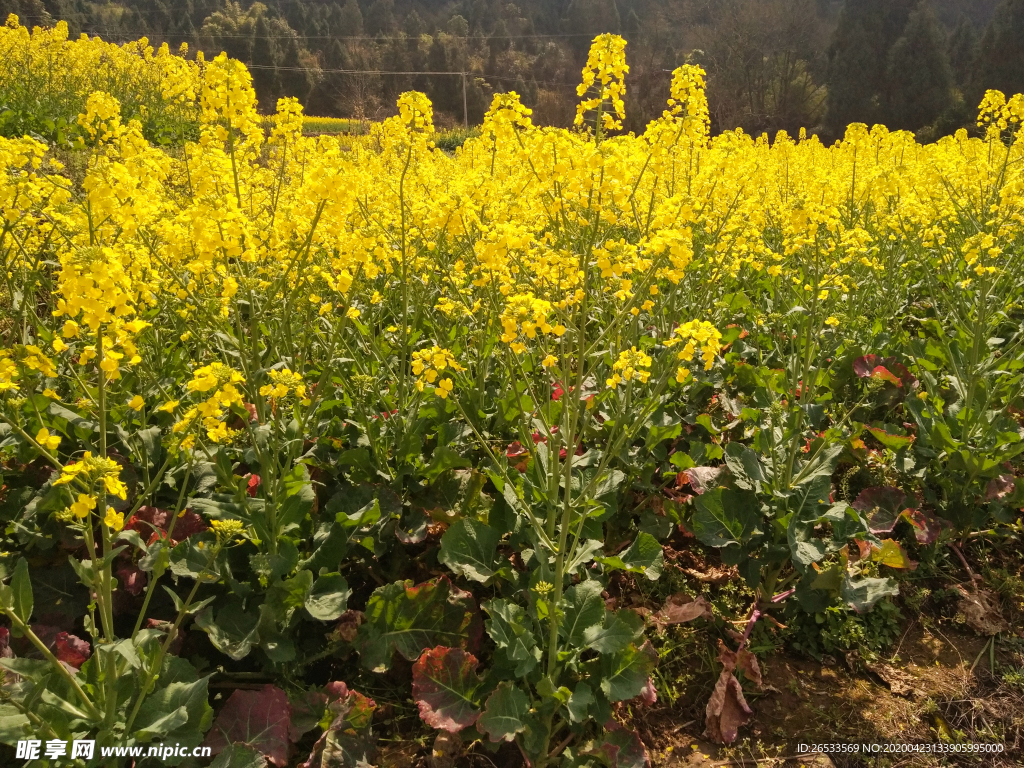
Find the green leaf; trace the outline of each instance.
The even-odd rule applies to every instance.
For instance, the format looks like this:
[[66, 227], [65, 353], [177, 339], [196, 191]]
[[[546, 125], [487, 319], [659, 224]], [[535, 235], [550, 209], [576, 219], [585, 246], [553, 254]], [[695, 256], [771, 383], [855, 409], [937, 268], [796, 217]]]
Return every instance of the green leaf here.
[[718, 548], [746, 544], [757, 531], [760, 520], [760, 504], [754, 491], [717, 488], [708, 491], [696, 497], [692, 523], [695, 535], [704, 544]]
[[486, 701], [484, 710], [476, 724], [479, 731], [488, 735], [491, 742], [512, 741], [516, 734], [525, 730], [526, 725], [524, 721], [529, 712], [530, 704], [528, 697], [511, 682], [505, 681], [500, 683]]
[[309, 479], [308, 469], [305, 464], [296, 464], [291, 471], [282, 478], [285, 495], [284, 501], [280, 505], [277, 514], [277, 530], [269, 533], [275, 537], [289, 530], [307, 518], [311, 512], [315, 499], [315, 495]]
[[27, 560], [23, 557], [18, 560], [11, 578], [10, 585], [12, 600], [12, 609], [16, 616], [27, 625], [30, 621], [33, 612], [34, 604], [33, 593]]
[[729, 468], [738, 487], [747, 490], [760, 491], [762, 486], [767, 481], [757, 453], [750, 448], [739, 443], [731, 442], [726, 446], [724, 454], [725, 462]]
[[644, 621], [635, 611], [625, 609], [616, 611], [606, 611], [603, 625], [588, 628], [584, 633], [584, 638], [586, 646], [603, 654], [615, 653], [621, 651], [635, 641], [643, 633]]
[[867, 431], [871, 434], [884, 446], [893, 450], [898, 450], [910, 446], [914, 441], [914, 436], [905, 436], [889, 434], [884, 429], [873, 427], [868, 427]]
[[396, 651], [410, 661], [417, 659], [423, 650], [439, 645], [471, 648], [476, 646], [480, 627], [479, 618], [471, 594], [454, 589], [446, 576], [414, 586], [412, 580], [395, 582], [375, 590], [368, 601], [365, 611], [365, 623], [359, 627], [355, 644], [360, 654], [362, 666], [382, 673], [390, 668], [392, 656]]
[[602, 655], [600, 660], [601, 672], [601, 689], [611, 703], [635, 698], [643, 689], [657, 663], [658, 655], [648, 641], [642, 646], [631, 645], [616, 654]]
[[863, 613], [869, 610], [883, 597], [897, 595], [899, 591], [896, 581], [891, 578], [866, 578], [854, 579], [847, 573], [840, 589], [840, 596], [849, 607], [859, 613]]
[[601, 584], [595, 580], [586, 580], [565, 590], [560, 606], [563, 612], [563, 620], [560, 627], [560, 634], [564, 635], [572, 646], [584, 646], [586, 642], [586, 633], [588, 629], [601, 626], [605, 611], [604, 601], [601, 596], [603, 589]]
[[[213, 719], [213, 711], [208, 701], [209, 696], [208, 685], [209, 677], [201, 677], [190, 682], [172, 681], [147, 696], [140, 708], [133, 727], [145, 734], [136, 733], [135, 738], [141, 741], [148, 741], [156, 736], [168, 741], [172, 740], [188, 746], [197, 746]], [[183, 714], [185, 718], [178, 722], [164, 719], [164, 714], [172, 711]], [[189, 664], [191, 675], [195, 678], [195, 670]], [[160, 682], [165, 679], [161, 673]]]
[[421, 718], [431, 727], [456, 733], [474, 724], [480, 715], [476, 695], [481, 682], [475, 671], [479, 663], [473, 655], [457, 648], [437, 647], [424, 652], [413, 666], [413, 697], [419, 708]]
[[316, 580], [306, 598], [304, 604], [306, 609], [313, 618], [323, 621], [333, 621], [342, 615], [347, 608], [347, 601], [352, 592], [345, 578], [338, 573], [323, 575]]
[[265, 757], [257, 751], [247, 746], [232, 744], [222, 751], [210, 765], [209, 768], [265, 768], [269, 765]]
[[258, 627], [259, 623], [259, 616], [245, 612], [240, 600], [232, 600], [216, 612], [216, 619], [212, 607], [206, 609], [196, 617], [196, 625], [205, 631], [216, 648], [236, 661], [248, 655], [253, 644], [259, 641]]
[[634, 542], [619, 556], [630, 572], [638, 572], [643, 574], [650, 580], [657, 580], [663, 571], [664, 563], [664, 554], [660, 543], [651, 534], [640, 532]]
[[496, 553], [500, 538], [497, 532], [487, 525], [472, 518], [463, 518], [447, 529], [442, 537], [438, 560], [454, 572], [481, 583], [485, 583], [498, 573], [498, 567]]
[[451, 469], [472, 467], [472, 463], [447, 446], [439, 446], [433, 450], [430, 463], [423, 472], [424, 477], [428, 480], [433, 480], [447, 470]]
[[23, 739], [35, 738], [35, 732], [28, 718], [12, 704], [0, 704], [0, 743], [12, 745]]
[[566, 705], [572, 722], [577, 723], [584, 722], [587, 718], [590, 706], [596, 701], [589, 685], [584, 682], [579, 682]]
[[524, 677], [537, 666], [539, 653], [536, 639], [532, 630], [533, 622], [523, 608], [507, 600], [495, 599], [483, 604], [483, 609], [489, 614], [489, 619], [485, 621], [485, 628], [499, 650], [505, 654], [509, 661], [516, 663], [515, 673], [517, 677]]

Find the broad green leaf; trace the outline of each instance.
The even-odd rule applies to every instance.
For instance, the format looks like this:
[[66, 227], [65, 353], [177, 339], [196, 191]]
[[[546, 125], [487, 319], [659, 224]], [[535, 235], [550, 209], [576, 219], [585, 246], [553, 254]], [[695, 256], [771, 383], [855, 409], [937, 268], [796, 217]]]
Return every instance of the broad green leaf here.
[[345, 578], [338, 573], [321, 575], [314, 583], [304, 602], [305, 608], [313, 618], [323, 621], [333, 621], [342, 615], [347, 608], [347, 601], [352, 592]]
[[604, 618], [603, 625], [591, 627], [584, 631], [584, 638], [586, 646], [603, 654], [615, 653], [621, 651], [635, 641], [643, 633], [644, 621], [635, 611], [623, 609], [615, 611], [606, 611]]
[[427, 480], [433, 480], [447, 470], [451, 469], [472, 467], [472, 463], [447, 446], [438, 446], [432, 453], [431, 460], [423, 474]]
[[308, 469], [305, 464], [296, 464], [291, 471], [282, 478], [282, 482], [284, 490], [284, 499], [278, 510], [276, 519], [277, 531], [270, 531], [271, 535], [277, 536], [295, 527], [310, 515], [315, 499], [315, 495], [309, 479]]
[[566, 705], [571, 721], [575, 723], [579, 723], [584, 722], [587, 718], [590, 707], [595, 701], [593, 693], [589, 685], [584, 682], [578, 682]]
[[572, 646], [584, 646], [586, 642], [585, 637], [588, 629], [601, 626], [605, 613], [604, 601], [601, 596], [603, 589], [601, 584], [595, 580], [586, 580], [565, 590], [560, 606], [563, 612], [563, 620], [560, 627], [560, 633], [564, 635]]
[[658, 654], [648, 642], [641, 646], [631, 645], [616, 654], [602, 655], [600, 659], [601, 673], [601, 689], [611, 703], [631, 699], [639, 695], [647, 683], [651, 673], [657, 664]]
[[882, 597], [898, 595], [899, 590], [896, 581], [890, 578], [853, 578], [847, 573], [840, 589], [840, 596], [848, 606], [860, 614], [870, 610]]
[[[158, 737], [166, 741], [172, 740], [188, 746], [198, 746], [213, 719], [213, 711], [208, 701], [208, 677], [202, 677], [189, 682], [172, 681], [150, 694], [143, 702], [133, 727], [140, 731], [145, 731], [148, 736], [135, 735], [140, 741]], [[177, 710], [185, 715], [184, 720], [176, 724], [163, 720], [163, 714]], [[195, 678], [195, 671], [191, 668], [191, 675]], [[165, 682], [162, 674], [159, 682]]]
[[725, 448], [725, 462], [732, 474], [736, 484], [740, 489], [760, 491], [762, 485], [767, 481], [757, 453], [750, 448], [739, 443], [731, 442]]
[[487, 699], [483, 712], [477, 720], [477, 729], [483, 733], [487, 734], [492, 742], [509, 741], [513, 740], [516, 734], [522, 732], [526, 726], [524, 720], [530, 711], [530, 703], [527, 695], [512, 683], [504, 680]]
[[471, 518], [462, 518], [449, 528], [442, 537], [438, 560], [454, 572], [473, 580], [484, 583], [490, 580], [499, 570], [496, 553], [500, 538], [497, 532], [485, 524]]
[[760, 504], [755, 493], [749, 490], [739, 490], [716, 488], [697, 496], [695, 500], [695, 510], [692, 521], [694, 533], [702, 543], [718, 548], [746, 544], [757, 531], [760, 520]]
[[245, 612], [240, 601], [232, 600], [218, 610], [215, 617], [213, 607], [207, 608], [196, 616], [196, 625], [205, 631], [216, 648], [236, 661], [248, 655], [253, 644], [259, 641], [258, 627], [260, 619], [258, 615]]
[[473, 655], [458, 648], [437, 647], [423, 652], [413, 667], [413, 698], [418, 706], [421, 718], [431, 727], [456, 733], [474, 724], [480, 715], [476, 692], [481, 682], [476, 672], [478, 661]]
[[0, 743], [12, 745], [23, 739], [36, 738], [34, 729], [26, 716], [12, 704], [0, 704]]
[[479, 616], [471, 594], [453, 589], [447, 577], [440, 578], [414, 586], [412, 581], [396, 582], [377, 589], [370, 597], [365, 610], [365, 623], [359, 627], [355, 644], [360, 654], [362, 666], [373, 671], [385, 671], [390, 667], [392, 656], [396, 651], [410, 661], [417, 659], [424, 649], [442, 645], [472, 649], [477, 645], [481, 628]]
[[899, 543], [892, 539], [885, 539], [881, 541], [881, 546], [873, 550], [871, 556], [872, 561], [885, 565], [891, 568], [913, 570], [917, 567], [917, 563], [910, 559]]
[[515, 674], [519, 677], [525, 676], [536, 667], [538, 651], [536, 639], [533, 632], [533, 621], [522, 607], [504, 599], [495, 599], [481, 605], [490, 617], [485, 622], [486, 630], [498, 649], [506, 655], [509, 660], [516, 663]]
[[664, 554], [660, 543], [651, 534], [640, 532], [634, 542], [619, 556], [630, 572], [638, 572], [643, 574], [650, 580], [657, 580], [661, 575], [664, 565]]

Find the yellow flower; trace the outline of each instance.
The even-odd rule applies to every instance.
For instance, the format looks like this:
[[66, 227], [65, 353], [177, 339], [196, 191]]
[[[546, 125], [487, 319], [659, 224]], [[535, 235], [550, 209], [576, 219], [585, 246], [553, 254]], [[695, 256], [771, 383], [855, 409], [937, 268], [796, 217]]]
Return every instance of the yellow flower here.
[[35, 439], [38, 444], [50, 451], [55, 450], [59, 445], [61, 441], [61, 436], [51, 435], [47, 428], [41, 428], [36, 435]]
[[558, 365], [558, 359], [553, 355], [550, 354], [545, 357], [541, 363], [543, 367], [548, 368]]
[[53, 400], [60, 400], [59, 395], [53, 390], [49, 388], [43, 389], [43, 396]]
[[173, 412], [178, 406], [180, 402], [179, 400], [170, 400], [159, 406], [157, 410], [169, 413]]
[[435, 394], [445, 400], [453, 390], [453, 384], [452, 379], [446, 378], [439, 381], [438, 385], [435, 389]]
[[71, 504], [70, 509], [73, 514], [79, 518], [84, 518], [88, 516], [90, 511], [96, 508], [97, 502], [94, 496], [86, 494], [79, 494], [76, 501]]
[[128, 407], [136, 411], [140, 411], [144, 407], [145, 403], [144, 399], [140, 395], [136, 395], [128, 402]]
[[825, 324], [834, 327], [838, 326], [841, 322], [834, 316], [830, 316], [825, 320]]
[[59, 353], [64, 351], [68, 349], [68, 347], [58, 336], [53, 339], [52, 345], [54, 352]]
[[123, 513], [115, 511], [113, 507], [108, 506], [103, 521], [106, 526], [115, 532], [121, 531], [124, 525], [124, 517]]

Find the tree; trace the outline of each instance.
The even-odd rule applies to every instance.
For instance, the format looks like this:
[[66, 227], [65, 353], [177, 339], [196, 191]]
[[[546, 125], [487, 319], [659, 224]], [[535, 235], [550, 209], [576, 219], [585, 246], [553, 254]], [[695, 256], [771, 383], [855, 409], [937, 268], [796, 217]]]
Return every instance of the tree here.
[[974, 104], [978, 103], [986, 90], [992, 89], [1001, 91], [1006, 95], [1024, 92], [1024, 0], [1004, 0], [997, 8], [982, 40], [981, 50], [972, 89]]
[[829, 101], [826, 122], [827, 132], [833, 137], [841, 137], [847, 125], [854, 122], [875, 123], [883, 117], [888, 71], [887, 67], [889, 51], [905, 28], [916, 0], [845, 0], [828, 52], [828, 81]]
[[332, 34], [336, 36], [358, 37], [362, 35], [364, 27], [363, 22], [363, 17], [357, 0], [347, 0], [344, 5], [340, 10], [340, 14], [336, 24], [336, 28], [332, 28]]
[[889, 85], [888, 98], [888, 121], [891, 128], [915, 130], [932, 125], [953, 103], [953, 78], [936, 18], [927, 4], [923, 2], [910, 16], [903, 34], [894, 44], [889, 53], [887, 72]]
[[0, 23], [4, 23], [10, 13], [18, 16], [21, 23], [30, 28], [34, 26], [47, 26], [54, 21], [41, 0], [0, 0]]
[[366, 32], [373, 36], [381, 35], [388, 36], [392, 35], [395, 30], [394, 9], [394, 0], [374, 0], [367, 12], [364, 24]]
[[953, 77], [954, 83], [962, 92], [966, 91], [970, 84], [980, 50], [978, 34], [974, 26], [965, 15], [960, 21], [950, 36], [947, 45], [947, 55]]
[[304, 103], [309, 95], [313, 84], [311, 73], [303, 64], [297, 38], [293, 35], [286, 39], [280, 65], [281, 96], [294, 96]]
[[469, 33], [469, 25], [466, 19], [460, 15], [453, 15], [447, 23], [446, 28], [448, 34], [457, 37], [466, 37]]
[[264, 16], [259, 16], [254, 27], [251, 49], [251, 72], [259, 106], [265, 112], [273, 111], [276, 99], [281, 90], [280, 76], [277, 68], [279, 56], [275, 40]]

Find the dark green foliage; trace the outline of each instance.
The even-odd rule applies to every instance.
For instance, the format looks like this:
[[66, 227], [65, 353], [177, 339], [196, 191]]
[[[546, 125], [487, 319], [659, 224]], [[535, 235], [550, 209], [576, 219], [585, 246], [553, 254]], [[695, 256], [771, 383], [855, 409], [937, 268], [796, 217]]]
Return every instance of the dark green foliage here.
[[903, 34], [889, 52], [887, 79], [889, 83], [887, 121], [890, 128], [912, 130], [933, 124], [953, 103], [953, 79], [937, 21], [927, 5], [923, 5], [912, 13]]
[[996, 12], [982, 39], [981, 51], [972, 86], [972, 96], [978, 101], [988, 89], [1001, 90], [1007, 95], [1024, 91], [1024, 0], [1003, 0]]
[[841, 136], [847, 125], [854, 122], [875, 123], [882, 120], [887, 91], [887, 66], [889, 52], [905, 28], [915, 0], [847, 0], [843, 7], [829, 51], [829, 106], [826, 121], [826, 127], [831, 136]]

